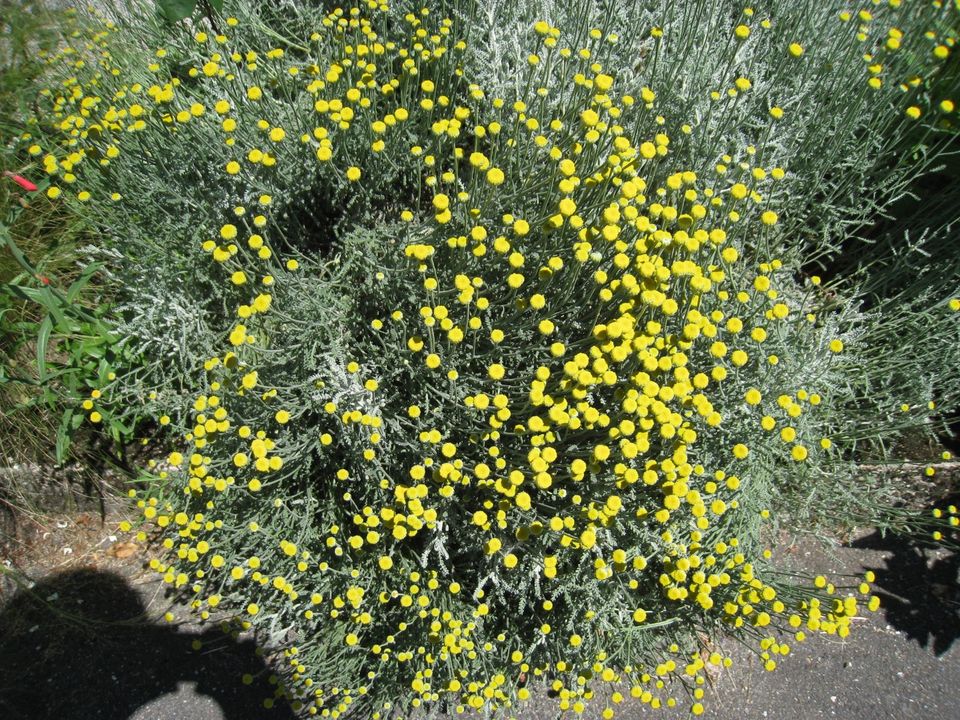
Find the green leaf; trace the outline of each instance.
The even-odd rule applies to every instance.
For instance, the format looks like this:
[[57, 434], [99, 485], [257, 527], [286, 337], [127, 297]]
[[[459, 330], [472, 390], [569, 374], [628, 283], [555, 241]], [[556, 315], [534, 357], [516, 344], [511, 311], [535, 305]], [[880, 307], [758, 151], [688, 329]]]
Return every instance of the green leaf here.
[[57, 323], [61, 324], [65, 322], [65, 317], [63, 313], [61, 300], [48, 288], [39, 289], [21, 285], [16, 285], [11, 283], [5, 286], [8, 291], [13, 295], [22, 299], [37, 303], [52, 314]]
[[16, 297], [26, 300], [42, 304], [43, 300], [42, 293], [37, 289], [12, 283], [6, 283], [6, 290]]
[[71, 440], [71, 430], [77, 427], [73, 422], [75, 418], [79, 418], [82, 422], [82, 416], [76, 415], [73, 409], [69, 409], [64, 412], [57, 431], [55, 451], [57, 464], [61, 464], [66, 460], [67, 454]]
[[46, 369], [46, 356], [49, 339], [53, 328], [53, 324], [50, 315], [46, 315], [40, 324], [38, 332], [36, 348], [36, 355], [39, 378], [40, 382], [44, 382], [47, 376]]
[[196, 8], [197, 0], [157, 0], [157, 5], [169, 21], [176, 22], [182, 20], [192, 15]]
[[223, 8], [224, 0], [208, 0], [210, 5], [219, 12], [222, 12]]
[[104, 350], [102, 347], [98, 347], [98, 343], [84, 343], [84, 355], [100, 360], [104, 357]]
[[95, 262], [87, 266], [66, 292], [66, 299], [72, 303], [76, 300], [77, 296], [90, 280], [93, 275], [102, 267], [101, 263]]

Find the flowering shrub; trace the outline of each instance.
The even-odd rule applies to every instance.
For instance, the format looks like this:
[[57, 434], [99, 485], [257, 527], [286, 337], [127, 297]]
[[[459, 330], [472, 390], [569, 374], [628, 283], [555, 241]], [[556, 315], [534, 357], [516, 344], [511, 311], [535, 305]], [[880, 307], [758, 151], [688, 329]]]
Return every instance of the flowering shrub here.
[[[778, 141], [778, 123], [813, 97], [802, 88], [854, 83], [845, 70], [898, 51], [905, 34], [865, 11], [840, 17], [846, 45], [788, 38], [750, 9], [741, 19], [712, 7], [708, 23], [723, 72], [705, 86], [676, 83], [660, 97], [661, 63], [678, 70], [697, 32], [654, 25], [635, 68], [623, 66], [613, 29], [583, 16], [559, 27], [540, 19], [527, 29], [525, 54], [489, 90], [477, 61], [490, 34], [471, 36], [472, 16], [372, 3], [325, 13], [284, 3], [260, 12], [246, 6], [217, 31], [159, 39], [146, 18], [127, 20], [151, 53], [117, 43], [119, 26], [109, 21], [88, 44], [50, 59], [78, 71], [49, 94], [50, 110], [26, 145], [60, 181], [49, 194], [88, 207], [108, 234], [103, 252], [128, 290], [117, 318], [151, 362], [105, 389], [101, 412], [145, 401], [182, 434], [140, 505], [171, 553], [152, 565], [206, 618], [227, 610], [283, 648], [290, 668], [278, 692], [308, 714], [381, 714], [442, 701], [459, 711], [501, 711], [528, 697], [527, 678], [544, 678], [556, 692], [560, 708], [580, 712], [607, 682], [605, 718], [628, 692], [655, 707], [683, 701], [700, 714], [708, 665], [730, 661], [704, 649], [704, 637], [725, 629], [752, 641], [768, 670], [810, 631], [845, 635], [868, 587], [786, 577], [767, 566], [767, 527], [805, 514], [795, 500], [855, 508], [859, 489], [843, 487], [857, 442], [895, 425], [862, 393], [879, 375], [862, 364], [882, 317], [837, 298], [801, 268], [809, 239], [794, 237], [809, 208], [848, 191], [827, 160], [799, 179], [777, 161], [820, 149], [807, 126]], [[902, 79], [915, 104], [925, 95], [907, 78], [869, 69], [855, 82], [889, 100], [873, 112], [893, 134], [914, 117], [950, 123], [950, 98], [911, 105], [886, 88]], [[956, 339], [959, 302], [924, 269], [917, 316]], [[893, 3], [875, 11], [892, 22], [941, 23], [942, 8]], [[935, 74], [956, 36], [935, 34], [930, 56], [915, 60]], [[884, 165], [902, 147], [896, 142], [870, 160], [901, 182], [916, 168]], [[763, 32], [765, 64], [747, 67], [744, 47]], [[908, 375], [933, 395], [917, 364], [878, 371]], [[784, 108], [765, 102], [785, 74]], [[872, 427], [844, 422], [857, 406]]]

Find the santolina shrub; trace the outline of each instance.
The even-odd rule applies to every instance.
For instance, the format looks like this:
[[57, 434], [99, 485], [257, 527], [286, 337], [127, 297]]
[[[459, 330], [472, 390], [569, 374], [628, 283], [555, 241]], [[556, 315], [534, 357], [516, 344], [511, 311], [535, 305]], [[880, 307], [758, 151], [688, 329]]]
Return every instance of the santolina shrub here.
[[[124, 404], [147, 403], [180, 435], [139, 504], [171, 553], [151, 565], [206, 618], [227, 612], [283, 649], [290, 666], [277, 692], [307, 714], [380, 716], [442, 701], [457, 711], [509, 711], [528, 696], [531, 677], [551, 683], [560, 709], [580, 711], [594, 698], [609, 718], [626, 691], [654, 707], [684, 702], [700, 714], [708, 665], [729, 663], [721, 653], [702, 652], [706, 638], [724, 629], [754, 644], [768, 670], [810, 631], [845, 636], [869, 587], [787, 577], [767, 563], [771, 524], [797, 522], [783, 505], [797, 498], [848, 507], [877, 497], [853, 485], [855, 450], [872, 429], [843, 423], [846, 410], [879, 407], [860, 395], [896, 349], [865, 365], [881, 321], [801, 271], [806, 240], [785, 231], [782, 214], [811, 204], [790, 194], [805, 182], [767, 157], [788, 111], [776, 105], [748, 112], [756, 84], [741, 52], [753, 32], [770, 32], [757, 73], [805, 75], [827, 58], [849, 59], [849, 47], [787, 38], [761, 12], [709, 9], [727, 61], [709, 114], [676, 115], [651, 79], [670, 46], [669, 26], [649, 28], [650, 49], [638, 68], [622, 67], [614, 27], [590, 23], [589, 6], [566, 27], [540, 19], [528, 27], [514, 87], [488, 88], [476, 58], [492, 36], [470, 33], [474, 9], [457, 7], [452, 14], [372, 3], [328, 13], [284, 4], [259, 12], [245, 5], [221, 27], [160, 37], [144, 17], [108, 23], [94, 37], [51, 58], [52, 68], [71, 66], [25, 145], [57, 180], [49, 196], [84, 204], [108, 234], [103, 251], [126, 295], [117, 318], [150, 362], [105, 387], [90, 412], [123, 412]], [[895, 22], [938, 27], [917, 64], [932, 73], [951, 56], [950, 14], [938, 5], [892, 3], [824, 20], [843, 27], [859, 57], [898, 51], [906, 35]], [[933, 135], [954, 111], [950, 97], [924, 100], [909, 76], [873, 84], [873, 71], [856, 81], [885, 95], [876, 117], [934, 121], [919, 127]], [[957, 337], [960, 301], [923, 271], [922, 308], [903, 327], [936, 326], [944, 339]], [[868, 415], [879, 429], [900, 413], [923, 420], [933, 391], [918, 368], [887, 368], [917, 380], [903, 404]], [[757, 139], [726, 129], [742, 113]], [[669, 90], [696, 106], [681, 82]]]

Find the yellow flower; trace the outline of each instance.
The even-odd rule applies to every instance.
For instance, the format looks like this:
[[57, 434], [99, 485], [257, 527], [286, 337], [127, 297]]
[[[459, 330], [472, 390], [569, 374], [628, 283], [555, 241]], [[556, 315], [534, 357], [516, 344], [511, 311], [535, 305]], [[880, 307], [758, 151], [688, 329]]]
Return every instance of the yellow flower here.
[[502, 170], [498, 168], [490, 168], [486, 174], [486, 178], [489, 183], [494, 186], [502, 185], [505, 179], [505, 176]]
[[352, 166], [347, 169], [346, 174], [347, 179], [351, 182], [355, 182], [359, 180], [361, 176], [361, 169], [355, 166]]
[[493, 380], [498, 381], [502, 379], [505, 374], [505, 370], [504, 366], [498, 363], [493, 363], [488, 368], [488, 376]]
[[792, 56], [799, 58], [804, 52], [804, 48], [798, 43], [794, 42], [789, 45], [789, 51]]
[[234, 240], [237, 236], [237, 229], [235, 225], [229, 223], [222, 226], [220, 230], [220, 236], [225, 240]]
[[246, 341], [246, 329], [244, 325], [238, 324], [230, 333], [229, 339], [232, 345], [237, 346], [244, 344]]
[[612, 87], [613, 79], [611, 76], [600, 73], [594, 79], [594, 87], [601, 92], [605, 93]]
[[480, 170], [485, 170], [490, 166], [489, 160], [482, 152], [473, 152], [469, 157], [470, 164]]
[[260, 313], [264, 313], [269, 309], [272, 299], [271, 295], [265, 293], [261, 293], [254, 299], [253, 306], [254, 310]]

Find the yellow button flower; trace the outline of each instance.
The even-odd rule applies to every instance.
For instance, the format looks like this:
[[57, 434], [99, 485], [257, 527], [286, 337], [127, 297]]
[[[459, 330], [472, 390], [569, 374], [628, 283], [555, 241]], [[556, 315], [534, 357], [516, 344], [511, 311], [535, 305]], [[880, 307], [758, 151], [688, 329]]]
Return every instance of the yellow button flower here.
[[487, 171], [486, 176], [487, 182], [494, 186], [498, 186], [503, 184], [505, 180], [505, 176], [502, 170], [498, 168], [492, 168]]

